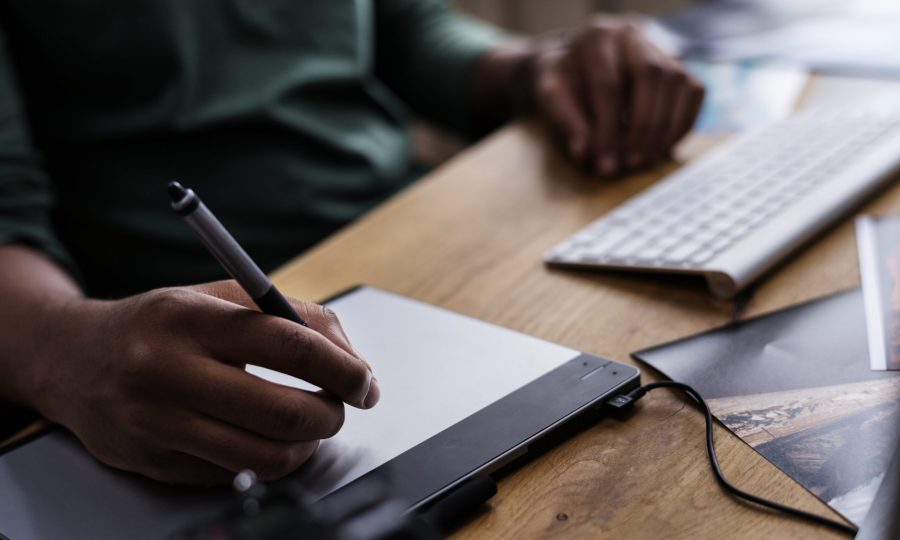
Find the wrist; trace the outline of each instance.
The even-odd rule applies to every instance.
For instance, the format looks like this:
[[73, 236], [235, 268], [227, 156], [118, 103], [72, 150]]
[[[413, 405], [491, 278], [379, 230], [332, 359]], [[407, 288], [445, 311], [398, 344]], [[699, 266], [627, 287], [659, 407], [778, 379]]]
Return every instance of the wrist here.
[[81, 297], [67, 297], [45, 302], [33, 309], [33, 331], [28, 336], [21, 336], [31, 345], [26, 348], [32, 352], [31, 356], [21, 367], [10, 394], [16, 402], [33, 409], [52, 421], [60, 421], [61, 412], [64, 408], [66, 386], [73, 383], [69, 375], [69, 368], [78, 361], [97, 353], [92, 344], [94, 337], [104, 333], [98, 323], [100, 314], [110, 302], [97, 301]]
[[537, 92], [543, 59], [569, 46], [572, 40], [572, 34], [567, 31], [559, 31], [535, 37], [529, 41], [529, 47], [517, 66], [514, 73], [511, 87], [516, 94], [512, 96], [516, 107], [514, 111], [518, 115], [535, 113], [538, 109]]
[[480, 59], [476, 68], [473, 85], [473, 109], [480, 131], [486, 132], [513, 118], [533, 113], [537, 109], [536, 94], [541, 58], [552, 51], [567, 46], [571, 39], [570, 34], [561, 32], [527, 39], [514, 39], [487, 53]]
[[81, 316], [67, 314], [86, 301], [79, 287], [66, 272], [40, 252], [23, 245], [12, 244], [0, 246], [0, 320], [0, 388], [0, 400], [14, 404], [43, 411], [41, 404], [48, 392], [41, 382], [56, 358], [64, 358], [72, 344], [71, 336], [79, 333], [70, 329], [73, 324], [81, 322]]
[[476, 127], [479, 135], [488, 132], [510, 119], [518, 113], [520, 102], [524, 101], [520, 86], [533, 58], [532, 41], [524, 39], [515, 39], [485, 53], [478, 61], [474, 71], [471, 90], [472, 109]]

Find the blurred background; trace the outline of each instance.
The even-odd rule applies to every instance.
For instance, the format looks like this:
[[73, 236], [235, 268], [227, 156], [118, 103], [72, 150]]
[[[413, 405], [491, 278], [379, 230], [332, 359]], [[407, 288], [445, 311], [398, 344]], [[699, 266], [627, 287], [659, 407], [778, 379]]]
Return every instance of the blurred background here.
[[[659, 47], [682, 58], [694, 76], [707, 86], [707, 98], [695, 129], [706, 134], [732, 134], [780, 119], [794, 109], [806, 88], [810, 73], [822, 73], [846, 79], [846, 86], [834, 85], [834, 106], [845, 106], [840, 89], [862, 84], [872, 86], [881, 81], [900, 80], [900, 0], [488, 0], [457, 0], [453, 3], [462, 11], [515, 33], [530, 34], [564, 31], [586, 24], [595, 13], [639, 14], [648, 18], [647, 32]], [[416, 126], [414, 140], [416, 160], [430, 168], [462, 149], [462, 142], [422, 124]], [[872, 99], [863, 106], [893, 109], [900, 108], [900, 98], [892, 87], [886, 85], [884, 92], [868, 91]]]
[[630, 12], [638, 12], [651, 15], [657, 15], [688, 6], [695, 2], [687, 0], [508, 0], [456, 0], [457, 7], [475, 16], [507, 29], [527, 33], [537, 33], [576, 26], [580, 24], [591, 14], [599, 12], [615, 13]]

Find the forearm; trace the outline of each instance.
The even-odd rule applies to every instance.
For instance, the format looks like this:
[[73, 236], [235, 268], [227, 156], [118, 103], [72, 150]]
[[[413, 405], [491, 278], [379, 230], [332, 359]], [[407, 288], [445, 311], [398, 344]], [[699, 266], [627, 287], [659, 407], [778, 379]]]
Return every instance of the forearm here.
[[65, 312], [84, 299], [81, 289], [60, 267], [40, 253], [27, 247], [16, 245], [0, 246], [0, 329], [0, 400], [29, 407], [36, 408], [37, 378], [41, 367], [55, 354], [54, 347], [66, 337], [67, 331], [64, 326]]

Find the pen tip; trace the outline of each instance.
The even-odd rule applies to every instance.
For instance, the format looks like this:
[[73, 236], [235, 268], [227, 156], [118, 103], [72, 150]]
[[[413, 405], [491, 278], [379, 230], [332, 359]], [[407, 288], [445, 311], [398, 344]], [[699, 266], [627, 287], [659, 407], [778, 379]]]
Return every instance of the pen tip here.
[[173, 181], [168, 184], [167, 190], [170, 197], [172, 201], [176, 203], [181, 201], [187, 194], [187, 190], [177, 181]]

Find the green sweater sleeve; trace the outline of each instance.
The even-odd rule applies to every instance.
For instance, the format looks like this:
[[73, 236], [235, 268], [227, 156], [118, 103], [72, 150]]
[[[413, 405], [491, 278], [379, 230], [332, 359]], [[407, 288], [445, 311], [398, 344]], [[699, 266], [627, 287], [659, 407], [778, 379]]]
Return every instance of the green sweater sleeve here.
[[375, 0], [376, 75], [405, 101], [416, 112], [433, 121], [461, 133], [466, 133], [470, 128], [469, 84], [471, 72], [476, 59], [503, 39], [503, 34], [496, 29], [455, 12], [440, 0]]
[[0, 28], [0, 245], [20, 243], [36, 248], [48, 255], [77, 279], [79, 274], [74, 261], [53, 232], [50, 213], [54, 200], [52, 186], [42, 166], [40, 156], [31, 143], [26, 120], [4, 34]]

